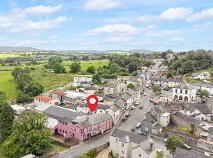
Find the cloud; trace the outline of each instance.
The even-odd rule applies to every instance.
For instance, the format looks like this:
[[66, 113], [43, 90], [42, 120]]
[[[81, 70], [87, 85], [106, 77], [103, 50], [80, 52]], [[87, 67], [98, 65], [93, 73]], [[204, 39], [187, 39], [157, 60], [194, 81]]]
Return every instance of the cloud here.
[[193, 25], [193, 28], [197, 29], [201, 29], [208, 28], [206, 29], [211, 28], [212, 28], [213, 24], [213, 21], [209, 21], [201, 24], [197, 24]]
[[117, 0], [88, 0], [85, 4], [84, 8], [86, 9], [84, 10], [104, 10], [118, 7], [120, 4], [121, 3]]
[[28, 17], [31, 15], [46, 15], [51, 14], [55, 12], [60, 10], [62, 7], [62, 5], [54, 6], [46, 6], [40, 5], [38, 6], [30, 7], [23, 9], [19, 9], [13, 10], [10, 14], [1, 16], [0, 14], [0, 29], [5, 31], [6, 30], [10, 32], [26, 32], [46, 30], [49, 29], [54, 28], [67, 21], [71, 20], [71, 18], [65, 16], [61, 16], [53, 18], [43, 18], [39, 16], [38, 18], [36, 17]]
[[30, 16], [28, 15], [36, 16], [47, 15], [52, 14], [61, 10], [62, 9], [62, 5], [53, 6], [49, 6], [39, 5], [38, 6], [34, 6], [22, 9], [17, 9], [12, 12], [16, 13], [21, 14], [25, 16]]
[[100, 27], [90, 30], [87, 31], [87, 33], [92, 35], [101, 34], [135, 34], [137, 32], [137, 28], [131, 25], [125, 24], [111, 24], [113, 25], [108, 25]]
[[18, 22], [14, 23], [13, 24], [9, 29], [10, 32], [20, 32], [31, 31], [44, 30], [53, 28], [58, 26], [59, 24], [64, 22], [67, 21], [67, 17], [57, 17], [57, 18], [49, 20], [37, 21], [33, 22], [35, 21], [27, 20], [23, 20], [22, 22]]
[[104, 41], [108, 43], [114, 42], [112, 43], [125, 42], [126, 42], [130, 40], [130, 37], [117, 36], [113, 36], [108, 38]]
[[188, 21], [193, 21], [206, 19], [211, 18], [213, 17], [213, 8], [208, 8], [210, 9], [202, 10], [201, 12], [197, 13], [195, 13], [188, 18]]
[[166, 10], [160, 14], [160, 18], [162, 19], [169, 20], [180, 20], [184, 19], [188, 16], [192, 14], [192, 12], [193, 12], [191, 8], [168, 8], [170, 9]]
[[168, 21], [181, 20], [188, 21], [188, 22], [201, 20], [208, 19], [213, 17], [213, 8], [208, 8], [210, 9], [203, 10], [199, 12], [198, 13], [194, 12], [192, 8], [186, 8], [181, 7], [177, 8], [170, 8], [162, 12], [158, 15], [144, 15], [139, 17], [138, 20], [138, 21], [143, 22], [151, 22]]

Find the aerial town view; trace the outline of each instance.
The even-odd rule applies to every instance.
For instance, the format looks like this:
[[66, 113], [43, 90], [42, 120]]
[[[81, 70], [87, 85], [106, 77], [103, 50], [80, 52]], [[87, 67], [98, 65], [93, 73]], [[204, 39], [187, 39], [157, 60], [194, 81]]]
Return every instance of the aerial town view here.
[[207, 0], [0, 0], [0, 158], [213, 158], [213, 35], [213, 0]]

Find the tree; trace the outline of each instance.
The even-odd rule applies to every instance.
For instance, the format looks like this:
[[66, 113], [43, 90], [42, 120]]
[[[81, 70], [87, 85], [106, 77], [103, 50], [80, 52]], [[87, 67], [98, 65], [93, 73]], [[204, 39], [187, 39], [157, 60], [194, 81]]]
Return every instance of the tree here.
[[19, 78], [21, 74], [25, 73], [29, 73], [30, 71], [30, 69], [29, 68], [25, 68], [23, 69], [19, 67], [17, 67], [12, 71], [12, 75], [16, 81], [18, 78]]
[[78, 63], [72, 63], [72, 65], [70, 67], [70, 73], [75, 73], [80, 72], [81, 68], [80, 64]]
[[130, 63], [128, 67], [129, 74], [130, 73], [134, 73], [132, 72], [137, 71], [138, 67], [138, 65], [137, 64], [133, 62], [134, 63]]
[[53, 65], [53, 69], [54, 73], [65, 73], [66, 71], [66, 70], [63, 65], [62, 65], [58, 63], [57, 63]]
[[82, 59], [84, 61], [89, 61], [89, 57], [87, 56], [83, 56]]
[[8, 104], [6, 101], [6, 94], [4, 92], [0, 92], [0, 142], [2, 142], [11, 134], [12, 130], [12, 126], [14, 118], [14, 112], [12, 108]]
[[98, 85], [102, 84], [102, 82], [101, 78], [99, 74], [94, 74], [92, 80], [93, 83]]
[[157, 94], [161, 92], [161, 87], [159, 85], [156, 85], [152, 86], [152, 88], [153, 92]]
[[44, 88], [40, 83], [33, 81], [32, 83], [28, 84], [24, 90], [25, 94], [27, 94], [32, 97], [36, 96], [44, 92]]
[[32, 97], [27, 94], [26, 94], [22, 91], [18, 91], [18, 93], [16, 97], [16, 102], [19, 103], [28, 103], [32, 101]]
[[167, 140], [166, 139], [165, 145], [168, 151], [169, 149], [170, 153], [175, 153], [176, 149], [176, 148], [181, 147], [184, 143], [179, 136], [175, 135], [170, 135]]
[[32, 78], [29, 73], [21, 73], [16, 80], [16, 85], [17, 83], [16, 88], [19, 90], [24, 91], [25, 87], [32, 82]]
[[130, 82], [127, 86], [127, 88], [129, 88], [133, 90], [135, 90], [135, 85], [131, 83]]
[[50, 139], [49, 141], [50, 132], [47, 128], [46, 130], [45, 124], [47, 123], [47, 117], [40, 113], [34, 112], [26, 112], [21, 115], [15, 120], [14, 121], [12, 134], [6, 139], [2, 145], [2, 149], [5, 156], [13, 158], [16, 157], [21, 157], [28, 154], [34, 154], [39, 156], [46, 152], [51, 146]]
[[209, 92], [206, 90], [201, 90], [199, 94], [200, 98], [209, 97]]
[[95, 74], [96, 70], [94, 66], [89, 66], [86, 71], [89, 73], [94, 74]]

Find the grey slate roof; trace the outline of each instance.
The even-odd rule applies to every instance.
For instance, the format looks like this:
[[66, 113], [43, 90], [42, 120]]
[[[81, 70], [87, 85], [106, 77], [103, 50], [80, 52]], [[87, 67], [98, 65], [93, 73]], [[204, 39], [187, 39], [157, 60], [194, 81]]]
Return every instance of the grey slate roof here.
[[187, 122], [194, 124], [198, 124], [203, 123], [201, 121], [194, 118], [190, 116], [188, 116], [180, 112], [177, 112], [173, 115], [181, 119], [186, 121]]
[[126, 102], [125, 101], [122, 97], [121, 99], [117, 100], [116, 103], [117, 106], [122, 107], [124, 106]]
[[182, 149], [177, 149], [174, 155], [173, 154], [173, 158], [213, 158], [212, 156], [208, 156], [210, 157], [204, 155], [204, 153], [197, 152], [193, 150], [193, 151], [186, 150]]
[[142, 142], [146, 141], [147, 139], [147, 137], [140, 135], [136, 134], [136, 133], [124, 131], [119, 129], [115, 129], [112, 133], [111, 136], [118, 138], [121, 140], [125, 140], [127, 137], [125, 136], [128, 136], [130, 141], [131, 142], [135, 142], [133, 143], [140, 144]]
[[199, 110], [201, 113], [206, 114], [211, 114], [211, 112], [208, 106], [204, 103], [190, 103], [188, 104], [191, 108]]
[[68, 109], [63, 108], [56, 106], [51, 106], [45, 110], [44, 109], [44, 114], [45, 112], [48, 116], [56, 119], [59, 120], [66, 122], [72, 122], [75, 118], [79, 116], [83, 116], [85, 114], [78, 112], [74, 112]]
[[82, 122], [79, 122], [79, 123], [84, 125], [85, 126], [89, 126], [100, 123], [101, 122], [103, 122], [107, 120], [111, 120], [112, 119], [108, 114], [104, 114], [94, 113], [90, 115], [88, 115], [86, 120]]

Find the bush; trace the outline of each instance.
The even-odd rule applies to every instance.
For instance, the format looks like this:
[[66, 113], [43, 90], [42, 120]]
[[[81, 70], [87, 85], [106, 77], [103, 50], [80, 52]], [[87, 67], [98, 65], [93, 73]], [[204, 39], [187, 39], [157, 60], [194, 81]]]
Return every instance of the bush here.
[[96, 151], [96, 149], [93, 149], [89, 151], [86, 153], [86, 157], [87, 156], [90, 158], [95, 158], [97, 154]]

